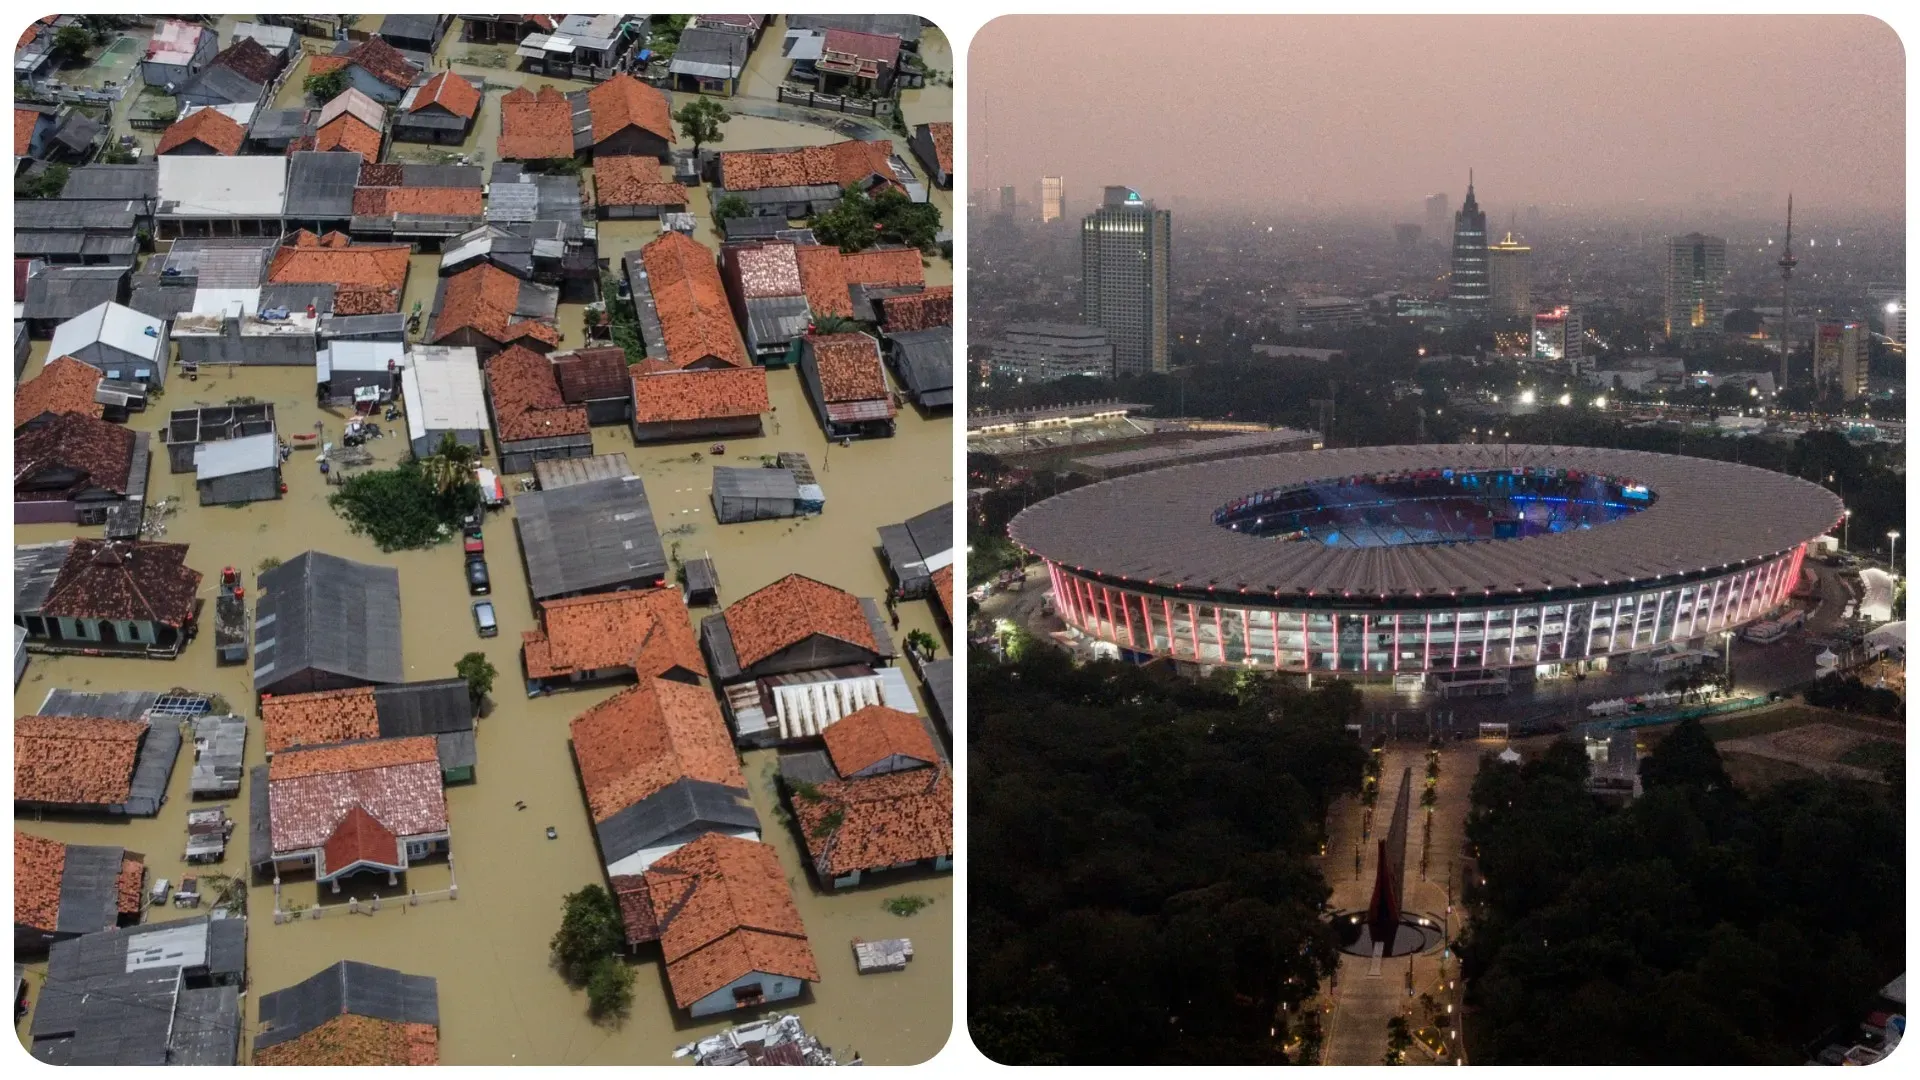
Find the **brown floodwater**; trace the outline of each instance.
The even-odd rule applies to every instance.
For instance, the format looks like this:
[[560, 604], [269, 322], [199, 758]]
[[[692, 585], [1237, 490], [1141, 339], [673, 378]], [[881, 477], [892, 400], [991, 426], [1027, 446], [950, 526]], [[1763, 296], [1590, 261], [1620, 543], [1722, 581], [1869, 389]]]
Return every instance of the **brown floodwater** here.
[[[325, 918], [273, 925], [271, 885], [251, 889], [249, 1025], [260, 994], [286, 987], [343, 958], [377, 963], [439, 979], [444, 1064], [666, 1064], [673, 1047], [726, 1026], [726, 1020], [690, 1024], [674, 1016], [656, 953], [637, 960], [636, 1000], [626, 1022], [609, 1028], [587, 1020], [584, 995], [567, 987], [548, 965], [548, 945], [565, 893], [604, 879], [567, 745], [567, 722], [615, 688], [527, 699], [519, 692], [518, 634], [535, 625], [513, 527], [495, 514], [486, 532], [501, 636], [484, 641], [474, 636], [457, 548], [385, 554], [348, 530], [325, 503], [329, 491], [309, 452], [300, 451], [286, 464], [287, 497], [242, 508], [198, 507], [190, 474], [170, 475], [160, 455], [150, 479], [149, 499], [179, 499], [164, 539], [186, 544], [210, 601], [222, 566], [240, 567], [250, 587], [260, 560], [313, 549], [400, 568], [407, 678], [448, 677], [461, 654], [483, 651], [501, 673], [492, 711], [479, 725], [477, 782], [448, 789], [455, 865], [423, 865], [407, 883], [425, 893], [458, 878], [459, 899], [350, 915], [329, 895]], [[809, 454], [828, 499], [818, 518], [719, 527], [708, 503], [712, 465], [705, 444], [636, 448], [621, 426], [595, 429], [596, 452], [625, 454], [645, 483], [664, 542], [684, 557], [712, 556], [728, 602], [795, 571], [877, 598], [887, 586], [874, 530], [952, 498], [952, 420], [902, 412], [897, 437], [830, 448], [813, 416], [796, 369], [768, 373], [774, 412], [761, 439], [728, 440], [726, 462], [787, 449]], [[794, 1010], [829, 1045], [877, 1064], [926, 1061], [947, 1041], [952, 1013], [952, 892], [950, 875], [899, 878], [830, 896], [814, 889], [792, 830], [774, 814], [773, 753], [748, 753], [745, 768], [767, 840], [777, 848], [818, 958], [823, 979]], [[33, 656], [16, 696], [16, 714], [34, 713], [50, 689], [161, 690], [179, 686], [223, 695], [241, 709], [252, 703], [247, 667], [217, 667], [209, 632], [173, 661]], [[245, 396], [274, 402], [283, 434], [311, 430], [317, 420], [336, 438], [343, 418], [315, 407], [311, 367], [210, 369], [195, 383], [178, 376], [132, 427], [157, 432], [169, 409]], [[63, 842], [116, 845], [146, 854], [151, 877], [181, 878], [191, 754], [176, 764], [168, 805], [155, 819], [17, 821], [17, 825]], [[852, 966], [853, 937], [912, 936], [917, 956], [906, 972], [859, 977]], [[783, 146], [832, 138], [823, 128], [741, 118], [728, 131]], [[602, 253], [617, 261], [623, 237], [639, 244], [658, 232], [653, 222], [603, 225]], [[416, 256], [403, 307], [430, 302], [437, 257]], [[247, 818], [245, 793], [228, 807], [238, 826], [225, 870], [243, 871]], [[942, 640], [927, 602], [902, 604], [900, 636], [920, 628]], [[882, 910], [884, 898], [906, 894], [929, 897], [932, 905], [904, 920]], [[72, 526], [17, 527], [16, 544], [74, 536]], [[402, 437], [368, 443], [380, 465], [393, 464], [407, 452]], [[284, 884], [286, 902], [306, 906], [322, 899], [311, 880]], [[567, 304], [560, 315], [571, 348], [579, 343], [581, 308]], [[250, 766], [264, 760], [257, 717], [247, 747]], [[193, 914], [170, 907], [148, 909], [153, 921]], [[46, 343], [35, 341], [29, 376], [44, 364]], [[35, 1000], [43, 964], [28, 969]]]

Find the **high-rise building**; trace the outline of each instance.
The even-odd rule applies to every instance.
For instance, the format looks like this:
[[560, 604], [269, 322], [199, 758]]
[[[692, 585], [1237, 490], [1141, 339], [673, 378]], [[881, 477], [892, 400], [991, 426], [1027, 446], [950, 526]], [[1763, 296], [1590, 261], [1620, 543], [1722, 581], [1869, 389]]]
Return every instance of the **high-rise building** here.
[[1814, 377], [1821, 390], [1838, 389], [1844, 401], [1854, 401], [1865, 394], [1868, 365], [1868, 328], [1864, 322], [1850, 320], [1821, 320], [1816, 327], [1814, 337]]
[[1490, 314], [1496, 317], [1526, 317], [1533, 312], [1531, 284], [1531, 247], [1516, 242], [1510, 230], [1504, 240], [1487, 248], [1490, 301]]
[[1056, 176], [1043, 176], [1041, 180], [1041, 219], [1043, 224], [1052, 222], [1061, 218], [1064, 212], [1064, 178]]
[[1136, 191], [1122, 186], [1107, 186], [1101, 206], [1082, 220], [1082, 305], [1084, 322], [1104, 328], [1113, 347], [1116, 374], [1169, 371], [1170, 360], [1168, 322], [1171, 214], [1142, 199]]
[[1563, 305], [1551, 311], [1535, 313], [1532, 319], [1531, 358], [1542, 361], [1565, 362], [1576, 374], [1585, 370], [1583, 324], [1578, 311], [1568, 306]]
[[1489, 292], [1486, 216], [1477, 203], [1470, 172], [1469, 187], [1462, 207], [1454, 216], [1451, 276], [1448, 289], [1449, 306], [1455, 319], [1464, 322], [1483, 318], [1488, 314]]
[[1905, 331], [1906, 309], [1904, 297], [1887, 300], [1882, 307], [1881, 313], [1886, 337], [1894, 344], [1905, 345]]
[[990, 368], [995, 375], [1015, 378], [1021, 381], [1044, 382], [1075, 375], [1109, 378], [1114, 374], [1114, 355], [1105, 332], [1098, 327], [1066, 323], [1018, 323], [1007, 326], [1004, 338], [989, 344]]
[[1394, 229], [1397, 247], [1404, 252], [1417, 249], [1422, 236], [1422, 226], [1416, 223], [1395, 224]]
[[1668, 237], [1665, 276], [1665, 329], [1668, 339], [1679, 340], [1698, 336], [1717, 335], [1722, 329], [1725, 315], [1723, 294], [1726, 274], [1726, 247], [1724, 239], [1697, 233]]
[[1434, 193], [1425, 198], [1425, 234], [1442, 243], [1448, 234], [1449, 203], [1446, 193]]
[[998, 209], [1003, 216], [1012, 217], [1017, 213], [1017, 199], [1016, 188], [1011, 185], [999, 187]]

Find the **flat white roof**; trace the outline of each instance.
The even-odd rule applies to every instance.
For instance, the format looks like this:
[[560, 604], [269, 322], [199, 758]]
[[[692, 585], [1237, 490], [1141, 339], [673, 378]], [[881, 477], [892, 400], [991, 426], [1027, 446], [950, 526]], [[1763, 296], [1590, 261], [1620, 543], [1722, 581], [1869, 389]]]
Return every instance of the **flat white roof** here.
[[224, 104], [211, 106], [201, 105], [190, 105], [181, 112], [179, 119], [183, 120], [198, 112], [210, 108], [217, 112], [230, 118], [243, 127], [249, 127], [257, 109], [257, 103]]
[[410, 349], [401, 376], [410, 439], [422, 439], [431, 431], [485, 430], [489, 427], [483, 378], [476, 349], [467, 347], [420, 346]]
[[49, 349], [51, 356], [75, 355], [95, 343], [104, 343], [134, 356], [152, 360], [158, 360], [165, 325], [158, 319], [117, 303], [104, 303], [58, 325], [55, 329]]
[[330, 371], [388, 371], [390, 363], [395, 369], [406, 361], [406, 347], [398, 342], [343, 340], [332, 343], [327, 351]]
[[199, 156], [163, 155], [156, 159], [158, 212], [164, 216], [189, 217], [280, 217], [284, 211], [287, 185], [288, 158], [281, 156]]
[[278, 461], [278, 439], [273, 432], [200, 444], [193, 449], [197, 480], [206, 480], [272, 468]]

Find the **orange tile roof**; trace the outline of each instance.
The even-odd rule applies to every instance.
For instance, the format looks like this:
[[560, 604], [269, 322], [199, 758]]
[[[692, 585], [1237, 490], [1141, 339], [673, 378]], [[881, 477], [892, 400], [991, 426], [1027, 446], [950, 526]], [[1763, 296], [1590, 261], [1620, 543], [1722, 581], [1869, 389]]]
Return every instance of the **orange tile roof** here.
[[880, 287], [904, 287], [924, 284], [925, 277], [921, 254], [913, 248], [896, 247], [872, 249], [842, 256], [844, 270], [848, 283]]
[[704, 687], [660, 679], [643, 679], [639, 684], [587, 710], [569, 724], [574, 752], [592, 819], [600, 823], [681, 780], [705, 781], [744, 791], [746, 784], [732, 740], [712, 692]]
[[757, 367], [733, 367], [724, 369], [688, 370], [633, 376], [633, 419], [638, 423], [756, 416], [771, 411], [765, 370]]
[[441, 342], [463, 328], [473, 328], [496, 342], [507, 344], [528, 338], [556, 346], [560, 339], [559, 330], [549, 322], [533, 319], [515, 319], [514, 312], [518, 303], [520, 280], [504, 270], [490, 264], [484, 263], [447, 278], [443, 306], [433, 320], [433, 342]]
[[267, 751], [273, 753], [304, 745], [322, 745], [379, 738], [378, 716], [373, 689], [369, 686], [349, 689], [263, 697], [260, 706]]
[[642, 256], [670, 360], [681, 368], [710, 356], [736, 366], [749, 366], [749, 359], [711, 251], [684, 234], [670, 231], [642, 248]]
[[437, 105], [456, 116], [469, 119], [474, 117], [482, 101], [482, 94], [465, 78], [444, 70], [422, 85], [409, 112], [416, 112], [429, 106]]
[[437, 1027], [423, 1023], [403, 1023], [346, 1013], [329, 1019], [299, 1037], [254, 1051], [253, 1064], [263, 1066], [429, 1066], [439, 1064]]
[[289, 780], [312, 776], [329, 775], [410, 764], [431, 763], [438, 765], [438, 741], [432, 736], [417, 736], [329, 746], [300, 748], [277, 753], [269, 764], [269, 781]]
[[728, 244], [724, 250], [731, 276], [738, 278], [742, 295], [749, 299], [796, 296], [803, 292], [802, 280], [797, 245], [790, 241], [777, 240], [760, 242]]
[[309, 66], [309, 75], [323, 75], [347, 67], [351, 62], [347, 56], [317, 56], [311, 58]]
[[592, 139], [595, 146], [629, 126], [636, 126], [671, 143], [676, 141], [671, 116], [671, 107], [665, 94], [622, 71], [612, 78], [596, 85], [586, 93], [592, 124]]
[[829, 403], [890, 399], [877, 341], [864, 334], [854, 332], [807, 337], [812, 346], [824, 400]]
[[395, 834], [359, 804], [351, 806], [322, 846], [322, 865], [328, 874], [335, 874], [358, 863], [369, 863], [386, 867], [400, 866], [400, 845]]
[[[15, 117], [15, 157], [25, 157], [30, 153], [33, 135], [42, 115], [38, 110], [15, 107], [14, 111]], [[29, 32], [34, 28], [30, 27]]]
[[794, 149], [728, 152], [720, 154], [720, 167], [724, 190], [741, 191], [780, 187], [858, 184], [876, 175], [893, 184], [889, 161], [893, 153], [891, 140], [862, 141], [848, 140], [835, 144]]
[[143, 720], [34, 716], [18, 717], [14, 734], [15, 781], [14, 798], [18, 802], [103, 806], [123, 803], [128, 796], [138, 751], [149, 725]]
[[383, 216], [399, 214], [478, 217], [483, 215], [483, 189], [474, 187], [379, 187], [361, 186], [354, 191], [352, 210], [355, 215]]
[[344, 113], [316, 131], [313, 149], [317, 151], [343, 150], [359, 153], [366, 162], [377, 162], [383, 137], [381, 133], [350, 113]]
[[501, 99], [501, 129], [496, 145], [499, 158], [507, 159], [571, 158], [574, 154], [570, 103], [564, 94], [550, 86], [542, 86], [536, 94], [522, 86], [509, 92]]
[[816, 319], [828, 316], [851, 318], [855, 315], [848, 289], [849, 284], [843, 257], [835, 247], [811, 244], [797, 250], [801, 282], [812, 314]]
[[918, 717], [883, 705], [869, 705], [834, 722], [822, 733], [826, 748], [838, 773], [843, 777], [849, 777], [893, 756], [906, 757], [932, 765], [940, 763], [939, 755], [924, 725]]
[[927, 125], [937, 164], [941, 171], [951, 176], [953, 172], [952, 144], [953, 130], [951, 122], [934, 122]]
[[883, 298], [880, 302], [884, 325], [890, 332], [912, 331], [952, 325], [952, 286], [935, 286], [918, 293]]
[[334, 314], [343, 315], [398, 313], [410, 266], [411, 246], [406, 244], [351, 244], [345, 235], [335, 232], [322, 239], [303, 229], [276, 252], [268, 272], [268, 281], [275, 284], [335, 284]]
[[100, 370], [71, 357], [63, 356], [49, 362], [31, 379], [19, 384], [15, 391], [15, 428], [47, 411], [58, 414], [76, 413], [95, 418], [103, 417], [104, 407], [93, 399], [102, 377]]
[[[567, 435], [589, 434], [591, 430], [585, 408], [564, 402], [553, 366], [546, 356], [519, 345], [515, 345], [486, 363], [486, 376], [492, 401], [496, 433], [502, 443]], [[518, 289], [518, 281], [511, 276], [496, 270]]]
[[563, 399], [569, 403], [577, 404], [629, 395], [630, 370], [625, 351], [617, 346], [602, 346], [551, 354], [547, 357], [553, 365]]
[[16, 832], [13, 884], [15, 895], [15, 922], [17, 927], [28, 927], [50, 933], [56, 930], [67, 845], [31, 834]]
[[204, 108], [166, 128], [156, 149], [157, 154], [167, 154], [190, 142], [200, 142], [220, 154], [230, 156], [238, 153], [246, 137], [246, 129], [230, 117], [212, 108]]
[[596, 158], [593, 169], [596, 206], [684, 206], [689, 199], [684, 186], [662, 178], [662, 166], [653, 158], [642, 155], [624, 155]]
[[809, 852], [822, 877], [837, 877], [853, 872], [952, 855], [952, 776], [944, 767], [912, 769], [870, 778], [824, 782], [815, 786], [815, 800], [798, 795], [791, 801]]
[[[378, 37], [370, 37], [336, 59], [361, 67], [380, 81], [403, 91], [411, 86], [420, 69], [390, 44]], [[317, 61], [312, 69], [317, 73], [322, 72]]]
[[655, 913], [669, 982], [678, 1007], [685, 1008], [753, 971], [817, 982], [821, 975], [775, 850], [766, 844], [710, 832], [658, 860], [642, 875]]
[[116, 879], [117, 907], [122, 916], [138, 916], [146, 903], [145, 889], [146, 871], [143, 857], [123, 852], [120, 871]]
[[776, 653], [817, 633], [875, 652], [879, 650], [860, 599], [849, 593], [800, 574], [791, 574], [727, 607], [723, 613], [739, 666], [744, 670]]
[[954, 575], [953, 566], [950, 564], [934, 572], [932, 579], [935, 597], [939, 605], [939, 609], [943, 616], [951, 621], [954, 615], [953, 599]]
[[662, 588], [563, 598], [539, 604], [543, 629], [523, 633], [523, 653], [529, 678], [544, 678], [618, 667], [633, 667], [641, 680], [654, 679], [677, 667], [706, 678], [708, 672], [679, 590]]

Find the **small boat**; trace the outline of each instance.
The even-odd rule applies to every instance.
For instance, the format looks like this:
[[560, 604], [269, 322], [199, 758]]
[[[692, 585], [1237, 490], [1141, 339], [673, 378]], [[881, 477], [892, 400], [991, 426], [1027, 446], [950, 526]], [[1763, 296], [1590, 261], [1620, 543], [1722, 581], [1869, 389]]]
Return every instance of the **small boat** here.
[[717, 456], [724, 456], [726, 449], [725, 443], [714, 443], [710, 448], [710, 454]]
[[556, 828], [552, 826], [547, 826], [546, 833], [547, 838], [551, 840], [557, 838], [557, 832]]

